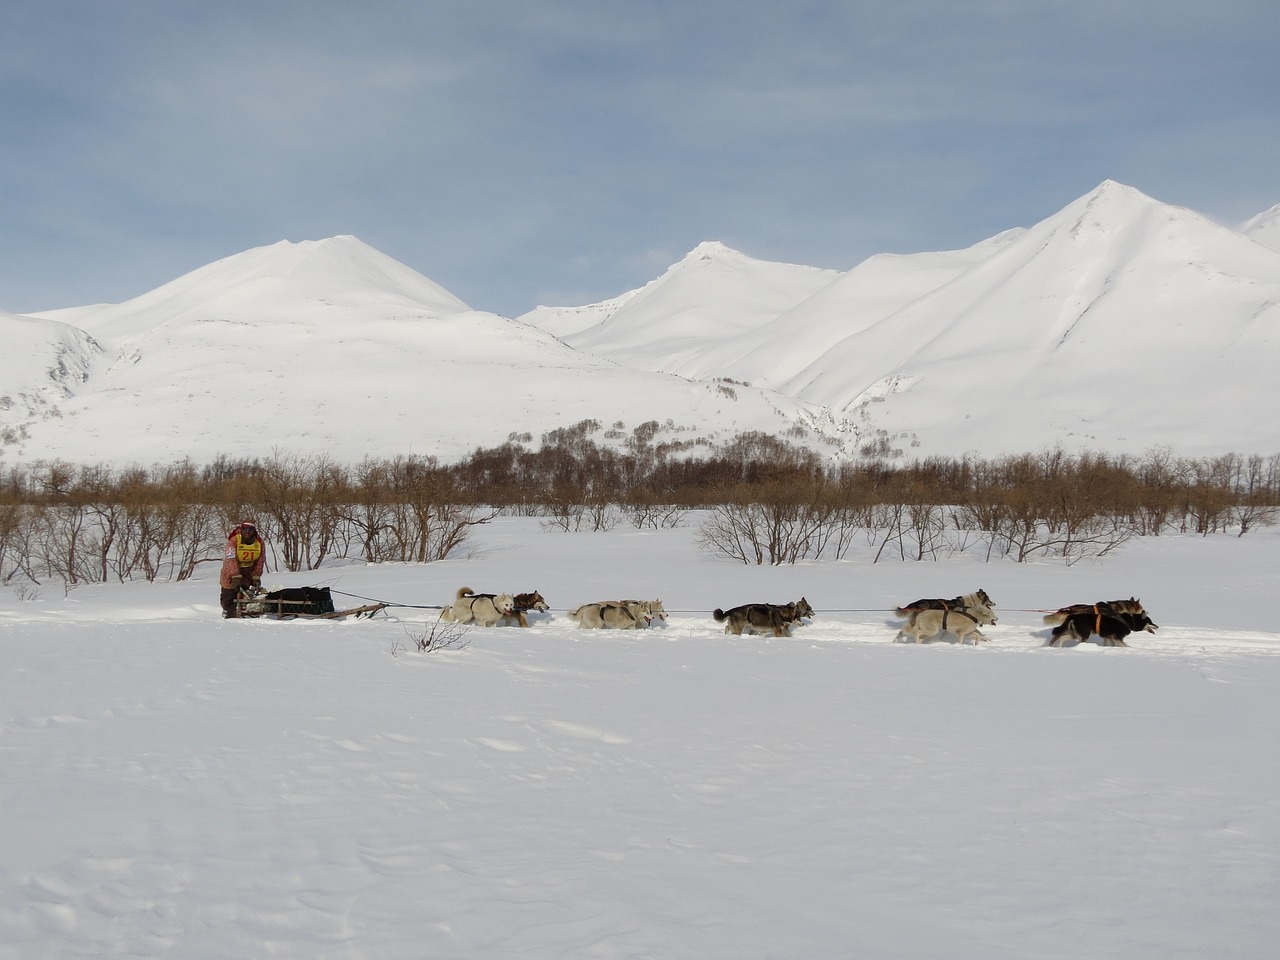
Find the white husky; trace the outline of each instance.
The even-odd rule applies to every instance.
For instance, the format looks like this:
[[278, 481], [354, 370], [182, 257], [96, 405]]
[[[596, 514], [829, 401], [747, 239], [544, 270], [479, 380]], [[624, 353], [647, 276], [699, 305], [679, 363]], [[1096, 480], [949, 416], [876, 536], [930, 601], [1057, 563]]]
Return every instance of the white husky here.
[[441, 619], [464, 624], [473, 622], [481, 626], [492, 627], [507, 619], [517, 617], [515, 598], [509, 594], [475, 594], [471, 588], [464, 587], [459, 589], [452, 605], [444, 608], [441, 613]]

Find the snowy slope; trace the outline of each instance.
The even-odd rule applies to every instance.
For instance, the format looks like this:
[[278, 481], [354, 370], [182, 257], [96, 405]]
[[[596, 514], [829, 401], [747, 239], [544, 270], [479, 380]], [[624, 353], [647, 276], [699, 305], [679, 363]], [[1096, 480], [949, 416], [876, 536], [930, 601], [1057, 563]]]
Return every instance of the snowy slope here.
[[1256, 241], [1276, 250], [1280, 250], [1280, 203], [1248, 220], [1239, 226], [1238, 230]]
[[605, 322], [646, 288], [640, 288], [625, 293], [615, 298], [597, 303], [574, 307], [558, 307], [540, 306], [516, 318], [546, 331], [559, 338], [565, 338], [594, 326]]
[[875, 324], [993, 255], [1023, 232], [1016, 228], [962, 250], [908, 254], [881, 254], [867, 259], [798, 305], [742, 338], [736, 357], [722, 350], [719, 358], [727, 376], [759, 386], [804, 392], [795, 381], [815, 360], [823, 357], [841, 340]]
[[1132, 189], [1109, 181], [1015, 239], [997, 253], [866, 330], [850, 336], [778, 389], [830, 407], [846, 418], [871, 403], [876, 422], [889, 430], [916, 433], [926, 450], [1010, 452], [1056, 442], [1072, 447], [1140, 451], [1166, 443], [1197, 452], [1280, 449], [1280, 432], [1266, 419], [1247, 414], [1270, 406], [1280, 388], [1272, 372], [1280, 362], [1280, 255], [1192, 212], [1159, 203]]
[[100, 350], [95, 340], [82, 330], [70, 324], [42, 318], [16, 315], [0, 310], [0, 410], [0, 430], [13, 429], [52, 414], [87, 378]]
[[601, 317], [591, 325], [573, 331], [571, 318], [590, 314], [542, 309], [522, 318], [554, 331], [575, 349], [621, 360], [629, 366], [697, 378], [727, 376], [724, 359], [740, 355], [745, 337], [832, 282], [840, 275], [836, 271], [756, 260], [716, 242], [703, 242], [649, 285], [597, 307]]

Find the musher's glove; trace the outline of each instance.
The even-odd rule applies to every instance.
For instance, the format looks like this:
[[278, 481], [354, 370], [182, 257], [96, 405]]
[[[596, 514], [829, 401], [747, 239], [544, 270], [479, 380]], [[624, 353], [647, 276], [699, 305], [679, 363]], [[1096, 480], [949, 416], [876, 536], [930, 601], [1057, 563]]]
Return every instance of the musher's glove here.
[[230, 588], [237, 589], [241, 586], [242, 578], [240, 575], [232, 575], [229, 579]]

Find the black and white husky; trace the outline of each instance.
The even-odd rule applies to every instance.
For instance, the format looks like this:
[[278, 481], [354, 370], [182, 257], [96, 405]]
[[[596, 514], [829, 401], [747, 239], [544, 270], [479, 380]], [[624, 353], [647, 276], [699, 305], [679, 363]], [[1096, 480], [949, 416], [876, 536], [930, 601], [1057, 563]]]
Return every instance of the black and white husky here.
[[1052, 631], [1049, 646], [1061, 646], [1064, 640], [1086, 641], [1095, 635], [1100, 637], [1102, 646], [1127, 646], [1124, 639], [1134, 632], [1154, 633], [1158, 626], [1144, 613], [1125, 613], [1082, 612], [1070, 614]]

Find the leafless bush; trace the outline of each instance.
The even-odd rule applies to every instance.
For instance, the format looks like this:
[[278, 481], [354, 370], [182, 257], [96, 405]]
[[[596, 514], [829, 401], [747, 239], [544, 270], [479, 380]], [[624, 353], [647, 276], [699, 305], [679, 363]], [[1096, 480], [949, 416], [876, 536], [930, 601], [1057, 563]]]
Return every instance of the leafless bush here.
[[[405, 628], [405, 634], [418, 652], [425, 653], [463, 649], [471, 643], [467, 637], [470, 627], [454, 622], [438, 620], [424, 624], [422, 631], [415, 631]], [[398, 648], [393, 646], [392, 655], [396, 655]]]
[[613, 504], [605, 502], [580, 503], [559, 501], [550, 506], [541, 524], [543, 531], [574, 532], [603, 532], [613, 529], [620, 520], [619, 513]]
[[759, 503], [723, 504], [714, 508], [709, 517], [700, 524], [695, 540], [700, 548], [746, 564], [777, 565], [820, 557], [832, 531], [832, 511], [809, 504], [772, 501]]
[[629, 521], [638, 529], [674, 529], [685, 525], [688, 512], [688, 508], [679, 505], [654, 503], [647, 502], [633, 502], [626, 505]]

